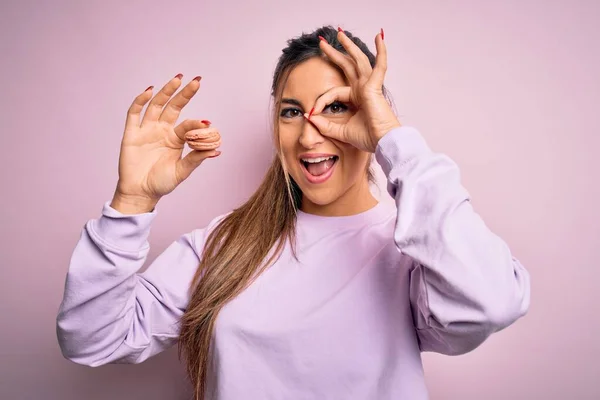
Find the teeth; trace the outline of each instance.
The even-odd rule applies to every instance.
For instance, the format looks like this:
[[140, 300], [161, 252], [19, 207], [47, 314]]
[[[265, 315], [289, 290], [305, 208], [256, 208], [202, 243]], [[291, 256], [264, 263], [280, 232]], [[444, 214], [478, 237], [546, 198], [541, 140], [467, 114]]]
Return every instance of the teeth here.
[[309, 158], [302, 158], [302, 161], [309, 163], [317, 163], [330, 159], [334, 158], [336, 156], [330, 156], [328, 157]]

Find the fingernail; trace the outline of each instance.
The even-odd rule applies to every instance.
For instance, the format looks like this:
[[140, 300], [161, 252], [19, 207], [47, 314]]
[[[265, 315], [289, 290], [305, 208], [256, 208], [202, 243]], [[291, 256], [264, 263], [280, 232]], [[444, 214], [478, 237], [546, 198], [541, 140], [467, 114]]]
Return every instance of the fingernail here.
[[383, 41], [384, 39], [384, 31], [382, 27], [381, 29], [381, 37]]
[[303, 115], [308, 121], [310, 118], [309, 114], [305, 113]]
[[338, 27], [338, 32], [344, 32], [341, 27]]
[[309, 120], [312, 115], [315, 109], [314, 107], [313, 107], [310, 112], [308, 116], [308, 118]]
[[200, 76], [196, 76], [196, 77], [192, 79], [198, 81], [199, 81], [203, 78]]
[[318, 36], [321, 41], [323, 41], [327, 42], [325, 38], [321, 36]]
[[201, 123], [208, 125], [212, 124], [211, 123], [209, 120], [202, 120]]
[[176, 75], [175, 78], [177, 78], [181, 79], [183, 76], [184, 75], [180, 73]]
[[143, 92], [145, 92], [154, 88], [153, 84], [152, 86], [150, 86]]
[[222, 153], [219, 151], [217, 151], [215, 155], [210, 156], [207, 158], [213, 158], [217, 157]]

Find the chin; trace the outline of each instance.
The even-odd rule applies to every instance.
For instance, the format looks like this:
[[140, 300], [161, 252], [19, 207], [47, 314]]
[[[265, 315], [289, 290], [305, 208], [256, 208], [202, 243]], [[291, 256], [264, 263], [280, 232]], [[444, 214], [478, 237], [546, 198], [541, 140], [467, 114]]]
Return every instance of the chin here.
[[307, 201], [315, 205], [320, 206], [325, 206], [333, 203], [340, 197], [340, 193], [332, 189], [328, 190], [321, 190], [316, 193], [310, 190], [304, 191], [303, 189], [303, 201], [305, 202]]

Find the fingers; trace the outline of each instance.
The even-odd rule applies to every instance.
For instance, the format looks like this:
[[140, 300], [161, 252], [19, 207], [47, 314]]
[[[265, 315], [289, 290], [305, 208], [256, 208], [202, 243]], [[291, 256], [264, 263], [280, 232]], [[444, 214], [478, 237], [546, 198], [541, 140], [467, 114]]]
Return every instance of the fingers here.
[[128, 110], [126, 119], [125, 130], [129, 130], [139, 126], [141, 117], [141, 112], [143, 108], [148, 102], [152, 97], [152, 92], [153, 86], [151, 86], [142, 93], [136, 97]]
[[380, 90], [384, 83], [385, 76], [387, 69], [387, 51], [386, 47], [384, 43], [383, 34], [383, 29], [381, 33], [376, 36], [375, 41], [376, 49], [377, 53], [376, 58], [376, 63], [372, 73], [367, 83], [370, 86], [379, 90]]
[[147, 108], [144, 116], [141, 123], [143, 125], [149, 122], [153, 122], [157, 121], [162, 112], [163, 108], [167, 102], [176, 91], [180, 87], [182, 74], [178, 74], [165, 85], [154, 97], [150, 102]]
[[384, 42], [383, 30], [376, 35], [375, 42], [377, 52], [375, 68], [371, 68], [368, 58], [356, 44], [345, 34], [343, 30], [339, 29], [338, 35], [338, 39], [348, 54], [348, 56], [335, 49], [324, 40], [321, 40], [320, 47], [323, 52], [335, 63], [342, 68], [346, 76], [351, 82], [356, 79], [363, 77], [369, 78], [367, 82], [371, 86], [380, 88], [383, 84], [387, 67], [387, 51]]
[[332, 103], [337, 100], [343, 103], [351, 103], [351, 87], [347, 86], [339, 86], [331, 89], [326, 92], [318, 98], [314, 105], [313, 109], [309, 115], [321, 113], [326, 106]]
[[184, 106], [186, 106], [193, 97], [198, 91], [200, 87], [200, 81], [201, 77], [197, 76], [191, 81], [168, 102], [159, 117], [159, 121], [168, 123], [172, 125], [176, 122]]
[[358, 77], [357, 69], [354, 62], [351, 57], [342, 53], [333, 47], [323, 39], [321, 39], [320, 44], [321, 49], [327, 56], [331, 60], [343, 70], [345, 75], [350, 82], [355, 81]]
[[359, 77], [363, 77], [367, 78], [371, 75], [372, 69], [368, 58], [366, 54], [346, 35], [344, 31], [338, 28], [338, 39], [344, 48], [352, 58], [356, 64], [357, 69]]
[[319, 115], [312, 115], [309, 119], [309, 114], [305, 112], [304, 116], [307, 120], [308, 123], [312, 123], [319, 131], [322, 135], [327, 136], [331, 138], [343, 141], [345, 125], [340, 124], [332, 122], [329, 119]]
[[220, 151], [212, 150], [206, 151], [192, 151], [183, 158], [178, 161], [176, 165], [176, 173], [180, 181], [187, 179], [191, 174], [205, 159], [210, 158], [216, 157], [220, 155]]
[[210, 125], [210, 121], [204, 120], [193, 120], [189, 119], [184, 121], [174, 128], [174, 132], [182, 143], [186, 142], [185, 134], [189, 131], [196, 130], [194, 129], [208, 128]]

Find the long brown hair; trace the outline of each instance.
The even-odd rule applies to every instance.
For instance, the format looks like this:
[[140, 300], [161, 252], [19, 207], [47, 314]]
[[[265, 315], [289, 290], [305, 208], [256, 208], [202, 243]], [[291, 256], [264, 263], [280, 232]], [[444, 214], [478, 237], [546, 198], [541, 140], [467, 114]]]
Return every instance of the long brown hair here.
[[[324, 57], [319, 46], [320, 35], [339, 51], [346, 52], [337, 39], [337, 30], [329, 25], [312, 32], [290, 40], [279, 59], [273, 78], [271, 94], [274, 101], [273, 112], [273, 127], [275, 147], [278, 151], [260, 186], [247, 202], [224, 217], [207, 238], [199, 267], [190, 286], [191, 295], [188, 307], [182, 318], [179, 340], [179, 357], [185, 356], [187, 373], [194, 388], [194, 400], [204, 400], [205, 384], [210, 357], [211, 338], [217, 316], [222, 307], [249, 286], [256, 277], [275, 261], [289, 240], [295, 258], [295, 238], [296, 212], [301, 206], [302, 194], [300, 189], [287, 172], [279, 145], [278, 116], [279, 101], [290, 72], [295, 66], [312, 57]], [[361, 40], [345, 32], [367, 56], [373, 67], [375, 63], [375, 57]], [[374, 182], [373, 172], [369, 168], [367, 174], [369, 181]]]

